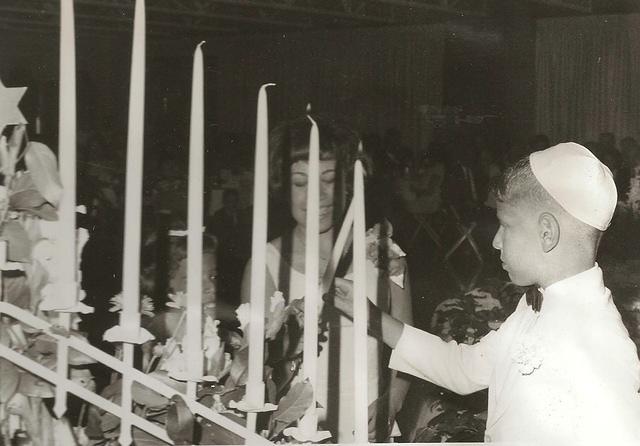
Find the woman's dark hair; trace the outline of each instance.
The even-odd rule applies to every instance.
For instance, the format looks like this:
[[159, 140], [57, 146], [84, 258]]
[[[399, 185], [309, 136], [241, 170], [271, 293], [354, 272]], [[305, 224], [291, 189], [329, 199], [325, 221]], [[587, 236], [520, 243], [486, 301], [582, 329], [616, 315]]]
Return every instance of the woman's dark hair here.
[[[290, 195], [290, 172], [291, 165], [298, 161], [307, 161], [309, 153], [309, 141], [311, 126], [310, 119], [306, 115], [281, 124], [272, 130], [269, 141], [270, 163], [270, 186], [272, 193], [280, 197], [285, 203], [289, 203]], [[337, 210], [344, 209], [344, 205], [351, 194], [351, 187], [354, 162], [360, 155], [358, 151], [360, 139], [357, 133], [341, 122], [323, 115], [311, 115], [318, 126], [320, 143], [320, 160], [336, 160], [335, 205]], [[370, 163], [365, 163], [366, 169]]]

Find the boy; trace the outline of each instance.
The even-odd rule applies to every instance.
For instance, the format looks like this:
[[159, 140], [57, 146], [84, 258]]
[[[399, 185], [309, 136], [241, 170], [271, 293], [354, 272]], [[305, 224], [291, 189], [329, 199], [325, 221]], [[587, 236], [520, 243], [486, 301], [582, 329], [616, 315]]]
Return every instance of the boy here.
[[[389, 367], [427, 380], [461, 394], [468, 394], [489, 387], [489, 400], [485, 441], [548, 444], [596, 443], [601, 444], [640, 444], [640, 365], [635, 347], [602, 280], [602, 273], [595, 260], [601, 236], [609, 225], [615, 209], [617, 196], [611, 172], [587, 149], [575, 143], [564, 143], [532, 154], [506, 170], [497, 189], [497, 212], [500, 225], [493, 242], [512, 281], [518, 285], [535, 287], [522, 298], [515, 311], [498, 330], [488, 334], [473, 346], [446, 343], [435, 336], [401, 323], [370, 305], [370, 326], [378, 325], [383, 341], [393, 349]], [[334, 301], [337, 308], [349, 315], [352, 310], [351, 282], [337, 278]]]

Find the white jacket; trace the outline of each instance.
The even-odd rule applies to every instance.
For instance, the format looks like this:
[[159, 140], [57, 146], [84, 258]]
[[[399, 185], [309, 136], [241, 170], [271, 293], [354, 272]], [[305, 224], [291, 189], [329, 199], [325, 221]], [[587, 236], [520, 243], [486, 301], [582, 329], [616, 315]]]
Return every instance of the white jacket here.
[[591, 269], [556, 283], [543, 290], [543, 306], [538, 314], [528, 306], [524, 295], [515, 311], [497, 331], [488, 333], [479, 343], [472, 346], [443, 341], [438, 337], [406, 325], [401, 337], [391, 356], [389, 367], [424, 379], [461, 394], [468, 394], [489, 387], [488, 416], [484, 441], [542, 444], [576, 444], [580, 443], [640, 445], [640, 364], [635, 347], [612, 300], [610, 291], [604, 286], [601, 269], [596, 265]]

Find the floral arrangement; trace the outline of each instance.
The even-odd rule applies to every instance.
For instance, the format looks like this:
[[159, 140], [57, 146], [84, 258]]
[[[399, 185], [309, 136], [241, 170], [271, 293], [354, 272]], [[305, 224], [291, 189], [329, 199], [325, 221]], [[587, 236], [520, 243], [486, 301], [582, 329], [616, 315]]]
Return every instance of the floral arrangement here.
[[[284, 431], [301, 417], [312, 402], [312, 394], [310, 384], [304, 381], [292, 382], [300, 362], [297, 358], [301, 355], [302, 347], [301, 327], [303, 302], [299, 299], [286, 305], [282, 293], [276, 292], [271, 298], [265, 321], [265, 340], [269, 343], [277, 338], [290, 347], [278, 355], [270, 354], [265, 365], [266, 405], [271, 410], [260, 415], [261, 435], [274, 441], [286, 439]], [[241, 424], [245, 423], [246, 413], [241, 409], [248, 376], [248, 333], [250, 304], [246, 303], [236, 309], [238, 326], [230, 328], [215, 319], [215, 305], [206, 305], [203, 310], [203, 351], [205, 367], [203, 380], [198, 389], [198, 400], [219, 413]], [[183, 354], [186, 295], [181, 292], [169, 295], [168, 311], [154, 315], [150, 298], [143, 299], [142, 312], [149, 321], [164, 324], [172, 336], [161, 342], [150, 342], [143, 346], [145, 353], [144, 366], [146, 373], [182, 392], [186, 391], [185, 374], [187, 365]], [[141, 385], [134, 383], [133, 394], [136, 413], [150, 420], [165, 425], [167, 429], [176, 422], [171, 412], [172, 402]], [[89, 420], [86, 435], [92, 445], [106, 445], [116, 441], [119, 434], [119, 418], [93, 407], [89, 412]], [[189, 441], [195, 444], [243, 444], [245, 440], [208, 421], [200, 420], [198, 429], [194, 429], [190, 435], [198, 431], [197, 437], [189, 437]], [[120, 398], [121, 381], [117, 379], [102, 392], [103, 396], [117, 403]], [[142, 431], [134, 430], [135, 444], [152, 444], [153, 439]], [[118, 296], [113, 299], [112, 311], [120, 311]]]
[[[0, 265], [3, 284], [3, 300], [55, 324], [58, 314], [40, 310], [40, 303], [51, 294], [57, 275], [55, 264], [55, 245], [58, 229], [57, 207], [63, 191], [57, 168], [56, 156], [46, 145], [28, 140], [25, 125], [13, 126], [8, 137], [0, 136], [0, 236], [6, 243], [6, 261]], [[74, 434], [67, 420], [54, 418], [44, 403], [54, 396], [55, 389], [51, 384], [4, 359], [0, 359], [0, 443], [29, 438], [32, 444], [54, 444], [54, 432], [56, 441], [70, 444], [74, 435], [80, 435], [77, 428]], [[34, 329], [8, 317], [1, 317], [0, 322], [0, 343], [17, 351], [51, 369], [55, 369], [57, 358], [56, 342], [50, 333]], [[87, 368], [94, 360], [70, 348], [69, 353], [70, 379], [88, 389], [96, 388], [93, 377]], [[69, 331], [54, 327], [53, 333], [84, 338], [77, 325], [79, 320], [75, 315]], [[78, 253], [89, 238], [86, 230], [79, 229], [78, 234]]]

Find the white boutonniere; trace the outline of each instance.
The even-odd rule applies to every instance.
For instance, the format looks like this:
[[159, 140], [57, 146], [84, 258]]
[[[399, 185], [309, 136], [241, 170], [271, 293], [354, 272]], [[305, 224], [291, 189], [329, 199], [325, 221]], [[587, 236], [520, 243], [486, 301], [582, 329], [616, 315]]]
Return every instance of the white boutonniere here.
[[518, 366], [519, 372], [523, 375], [530, 375], [537, 369], [541, 367], [544, 357], [544, 348], [539, 338], [537, 338], [530, 336], [526, 336], [517, 344], [512, 359]]

